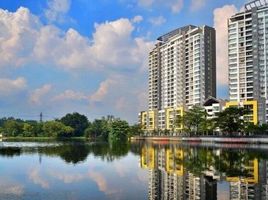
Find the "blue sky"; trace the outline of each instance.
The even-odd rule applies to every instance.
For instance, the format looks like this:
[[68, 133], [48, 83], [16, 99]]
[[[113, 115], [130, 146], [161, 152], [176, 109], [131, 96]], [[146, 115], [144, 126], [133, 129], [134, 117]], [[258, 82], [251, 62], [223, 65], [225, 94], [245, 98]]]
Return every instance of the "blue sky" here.
[[227, 18], [242, 8], [246, 0], [109, 0], [102, 0], [96, 1], [86, 0], [0, 0], [0, 117], [9, 116], [38, 119], [39, 112], [43, 112], [46, 119], [60, 117], [69, 112], [77, 111], [86, 115], [91, 120], [108, 114], [112, 114], [132, 122], [137, 122], [137, 113], [147, 107], [147, 53], [153, 46], [157, 37], [175, 28], [189, 24], [198, 25], [207, 25], [215, 27], [217, 32], [217, 41], [218, 97], [227, 99], [227, 59], [226, 42], [227, 38], [226, 31]]

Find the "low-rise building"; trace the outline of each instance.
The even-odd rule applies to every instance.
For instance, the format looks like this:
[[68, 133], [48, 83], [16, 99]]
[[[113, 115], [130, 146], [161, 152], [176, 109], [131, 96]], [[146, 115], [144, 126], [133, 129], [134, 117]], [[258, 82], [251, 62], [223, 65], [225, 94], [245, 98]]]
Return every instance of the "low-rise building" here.
[[[139, 121], [141, 126], [143, 130], [149, 133], [155, 132], [159, 135], [164, 134], [165, 136], [167, 131], [172, 135], [178, 135], [182, 132], [184, 128], [183, 121], [183, 117], [186, 110], [182, 107], [178, 107], [176, 108], [169, 108], [162, 110], [153, 110], [141, 112], [139, 115]], [[202, 106], [207, 113], [207, 119], [213, 119], [217, 118], [218, 114], [223, 111], [227, 108], [232, 107], [241, 107], [245, 108], [249, 111], [246, 115], [242, 116], [246, 122], [250, 122], [256, 125], [260, 123], [259, 116], [259, 112], [258, 114], [259, 109], [258, 107], [259, 105], [257, 100], [250, 100], [241, 102], [233, 101], [226, 101], [212, 97], [209, 97]], [[218, 128], [214, 131], [220, 131]]]
[[239, 102], [235, 101], [231, 101], [227, 102], [225, 108], [234, 107], [242, 107], [248, 110], [249, 112], [248, 114], [243, 116], [245, 121], [254, 123], [254, 125], [257, 125], [259, 121], [258, 118], [258, 104], [257, 100], [252, 100], [248, 101]]
[[207, 119], [213, 119], [217, 117], [218, 113], [222, 112], [224, 107], [226, 103], [224, 100], [213, 98], [215, 97], [209, 97], [205, 102], [203, 105], [203, 106], [207, 113]]
[[176, 108], [170, 108], [162, 110], [156, 110], [146, 111], [140, 112], [139, 117], [139, 121], [142, 128], [145, 131], [151, 132], [156, 131], [169, 131], [174, 133], [175, 132], [181, 132], [183, 129], [183, 125], [181, 120], [180, 120], [184, 113], [184, 108], [182, 107], [178, 107]]
[[157, 130], [157, 111], [155, 110], [151, 110], [149, 111], [144, 111], [140, 112], [139, 117], [140, 124], [142, 128], [142, 130], [152, 131]]
[[170, 108], [166, 109], [166, 129], [170, 131], [176, 131], [174, 132], [181, 131], [183, 129], [183, 125], [180, 119], [184, 115], [184, 111], [183, 107], [179, 107], [175, 108]]
[[255, 125], [259, 123], [258, 114], [258, 104], [257, 100], [253, 100], [240, 102], [234, 101], [226, 101], [219, 99], [213, 98], [215, 97], [209, 97], [205, 102], [203, 106], [207, 113], [207, 119], [212, 119], [216, 118], [218, 114], [227, 108], [232, 107], [241, 107], [247, 109], [249, 113], [246, 115], [242, 116], [246, 121], [254, 123]]

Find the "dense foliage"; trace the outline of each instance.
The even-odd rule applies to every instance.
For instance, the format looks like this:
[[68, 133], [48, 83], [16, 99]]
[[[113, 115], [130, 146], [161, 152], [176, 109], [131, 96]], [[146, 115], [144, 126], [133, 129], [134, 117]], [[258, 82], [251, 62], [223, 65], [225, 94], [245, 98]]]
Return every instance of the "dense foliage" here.
[[194, 106], [193, 108], [186, 112], [185, 112], [184, 116], [179, 119], [177, 123], [183, 123], [184, 128], [183, 132], [192, 134], [197, 135], [206, 135], [213, 134], [230, 136], [249, 135], [267, 135], [268, 129], [268, 125], [266, 124], [259, 125], [255, 125], [251, 122], [250, 122], [243, 116], [247, 116], [250, 111], [244, 108], [234, 107], [227, 108], [219, 113], [214, 119], [208, 119], [207, 114], [205, 110], [199, 107]]
[[109, 134], [109, 140], [113, 142], [115, 142], [126, 141], [128, 136], [129, 130], [129, 126], [127, 122], [125, 121], [120, 120], [116, 120], [111, 123]]
[[243, 108], [234, 107], [230, 107], [228, 108], [227, 108], [223, 111], [219, 113], [217, 119], [216, 118], [217, 125], [224, 134], [228, 134], [232, 135], [232, 134], [245, 132], [246, 125], [246, 121], [240, 116], [243, 116], [247, 114], [249, 112]]
[[25, 121], [20, 119], [8, 118], [4, 118], [0, 119], [0, 132], [3, 136], [8, 137], [46, 137], [57, 138], [84, 137], [89, 138], [94, 140], [109, 141], [120, 141], [124, 142], [128, 140], [129, 137], [140, 134], [141, 130], [138, 125], [131, 126], [125, 121], [115, 117], [111, 116], [104, 117], [101, 119], [97, 119], [92, 122], [88, 121], [87, 117], [78, 113], [71, 113], [73, 114], [68, 114], [59, 120], [55, 120], [43, 122], [31, 121]]
[[205, 110], [200, 107], [194, 106], [193, 108], [186, 112], [185, 113], [183, 119], [184, 126], [187, 131], [187, 132], [196, 134], [204, 131], [202, 129], [206, 121], [206, 114]]
[[93, 139], [97, 139], [107, 141], [117, 142], [120, 141], [127, 141], [128, 138], [134, 136], [134, 135], [138, 135], [142, 132], [138, 125], [130, 126], [126, 121], [116, 118], [112, 116], [108, 116], [108, 117], [100, 119], [95, 120], [91, 123], [90, 123], [88, 127], [85, 131], [85, 136]]
[[75, 135], [73, 136], [83, 136], [84, 134], [85, 129], [88, 127], [88, 122], [89, 124], [87, 117], [78, 113], [71, 113], [73, 114], [68, 114], [62, 118], [60, 119], [60, 123], [61, 122], [67, 126], [69, 126], [73, 128], [74, 130], [73, 134]]
[[48, 121], [43, 124], [43, 128], [44, 136], [53, 137], [70, 137], [74, 133], [74, 129], [72, 127], [64, 125], [65, 124], [55, 121]]

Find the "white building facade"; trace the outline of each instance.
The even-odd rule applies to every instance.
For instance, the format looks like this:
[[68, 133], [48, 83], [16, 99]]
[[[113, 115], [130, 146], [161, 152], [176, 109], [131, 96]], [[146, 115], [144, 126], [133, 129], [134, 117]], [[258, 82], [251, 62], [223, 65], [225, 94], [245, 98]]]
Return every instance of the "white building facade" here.
[[205, 101], [209, 96], [216, 97], [216, 46], [215, 42], [216, 34], [214, 28], [206, 26], [196, 27], [198, 26], [189, 25], [188, 26], [182, 27], [170, 32], [158, 38], [158, 42], [149, 54], [149, 110], [141, 113], [140, 121], [146, 123], [147, 125], [141, 123], [143, 127], [148, 130], [148, 125], [150, 131], [155, 130], [169, 130], [173, 132], [175, 129], [182, 130], [181, 126], [177, 127], [174, 125], [176, 121], [177, 115], [183, 115], [183, 112], [195, 105], [198, 106], [202, 106]]
[[238, 102], [254, 100], [258, 100], [258, 117], [261, 124], [268, 121], [268, 111], [267, 107], [268, 101], [268, 48], [268, 6], [267, 1], [257, 0], [245, 5], [245, 11], [238, 13], [230, 18], [228, 22], [228, 32], [229, 36], [228, 40], [229, 60], [228, 59], [229, 67], [229, 95], [230, 101], [238, 101]]
[[207, 26], [198, 27], [190, 25], [175, 30], [158, 38], [158, 42], [154, 49], [150, 52], [149, 59], [149, 109], [155, 109], [162, 110], [167, 108], [186, 107], [190, 107], [194, 105], [202, 105], [207, 97], [212, 96], [216, 97], [216, 66], [215, 43], [215, 29]]

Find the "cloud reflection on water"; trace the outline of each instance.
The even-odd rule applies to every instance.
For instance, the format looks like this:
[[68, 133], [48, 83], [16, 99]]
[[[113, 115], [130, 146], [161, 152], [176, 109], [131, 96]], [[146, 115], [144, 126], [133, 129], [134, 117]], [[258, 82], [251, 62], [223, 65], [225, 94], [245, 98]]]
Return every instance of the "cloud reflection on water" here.
[[0, 199], [2, 199], [2, 196], [11, 195], [17, 196], [21, 196], [23, 195], [25, 191], [24, 190], [24, 186], [21, 184], [14, 181], [9, 180], [9, 178], [3, 177], [1, 177], [0, 184]]
[[[26, 143], [19, 143], [17, 148], [19, 148], [19, 153], [15, 154], [11, 151], [11, 156], [7, 157], [5, 151], [0, 156], [1, 169], [0, 172], [0, 188], [0, 199], [10, 199], [15, 200], [19, 199], [32, 200], [32, 197], [42, 200], [45, 199], [92, 199], [140, 199], [146, 195], [146, 181], [142, 182], [140, 180], [142, 176], [140, 171], [144, 172], [144, 177], [147, 172], [139, 168], [138, 164], [139, 156], [128, 153], [128, 148], [124, 152], [124, 157], [121, 152], [111, 153], [108, 147], [92, 146], [85, 144], [71, 144], [65, 143], [61, 145], [49, 145], [46, 147], [41, 146], [35, 147], [28, 147]], [[73, 149], [78, 149], [82, 152], [84, 158], [82, 162], [67, 162], [71, 159], [77, 158], [81, 153], [79, 154]], [[102, 159], [110, 156], [113, 156], [113, 159]], [[9, 179], [15, 182], [7, 182]], [[101, 152], [105, 149], [105, 153]]]
[[49, 189], [50, 187], [49, 182], [43, 178], [41, 174], [40, 169], [36, 168], [32, 168], [31, 170], [30, 168], [29, 177], [29, 178], [34, 184], [39, 185], [43, 188], [45, 189]]

